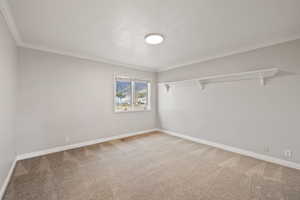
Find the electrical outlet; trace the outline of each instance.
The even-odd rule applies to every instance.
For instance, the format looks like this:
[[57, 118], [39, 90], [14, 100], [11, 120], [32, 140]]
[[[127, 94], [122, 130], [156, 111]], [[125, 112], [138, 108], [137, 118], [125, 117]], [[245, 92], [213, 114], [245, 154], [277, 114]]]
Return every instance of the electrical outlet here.
[[284, 156], [289, 159], [292, 157], [292, 151], [288, 149], [286, 150], [284, 150]]
[[70, 142], [70, 138], [67, 136], [65, 136], [65, 142], [68, 143]]
[[264, 148], [264, 152], [269, 153], [270, 151], [270, 150], [269, 146], [265, 146]]

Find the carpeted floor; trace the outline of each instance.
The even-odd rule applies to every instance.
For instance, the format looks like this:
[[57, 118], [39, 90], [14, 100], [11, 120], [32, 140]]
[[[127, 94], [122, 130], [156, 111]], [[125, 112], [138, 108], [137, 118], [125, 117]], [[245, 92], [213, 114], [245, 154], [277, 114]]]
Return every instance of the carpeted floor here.
[[13, 176], [5, 195], [4, 200], [203, 200], [300, 200], [300, 171], [261, 161], [251, 158], [228, 152], [208, 146], [195, 143], [160, 133], [149, 134], [122, 139], [44, 156], [18, 162]]

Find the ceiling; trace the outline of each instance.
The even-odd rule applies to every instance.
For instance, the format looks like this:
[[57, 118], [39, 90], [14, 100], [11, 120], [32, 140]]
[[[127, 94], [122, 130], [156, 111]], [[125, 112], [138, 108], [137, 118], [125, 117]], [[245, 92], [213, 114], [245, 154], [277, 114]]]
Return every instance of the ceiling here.
[[[86, 0], [8, 0], [5, 11], [6, 17], [19, 45], [36, 49], [45, 50], [78, 57], [153, 71], [159, 71], [236, 53], [295, 39], [300, 38], [300, 0], [228, 0], [224, 1], [214, 0]], [[163, 44], [155, 46], [145, 44], [144, 39], [145, 35], [152, 32], [164, 34], [165, 40]]]

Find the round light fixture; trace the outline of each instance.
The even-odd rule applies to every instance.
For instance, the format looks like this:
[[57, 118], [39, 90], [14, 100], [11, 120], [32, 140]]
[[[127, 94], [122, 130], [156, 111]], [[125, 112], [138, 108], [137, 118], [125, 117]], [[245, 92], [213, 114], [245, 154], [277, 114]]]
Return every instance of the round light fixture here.
[[162, 34], [156, 33], [149, 33], [151, 34], [147, 34], [144, 39], [146, 40], [144, 41], [148, 44], [152, 45], [156, 45], [161, 44], [164, 40], [164, 38]]

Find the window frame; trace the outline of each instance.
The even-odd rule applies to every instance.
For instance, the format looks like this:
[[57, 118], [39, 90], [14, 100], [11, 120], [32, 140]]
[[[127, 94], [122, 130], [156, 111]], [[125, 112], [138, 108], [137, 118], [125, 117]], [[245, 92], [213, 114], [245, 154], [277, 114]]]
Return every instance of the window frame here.
[[[152, 108], [151, 103], [151, 98], [152, 80], [150, 79], [144, 79], [130, 78], [129, 76], [119, 75], [115, 75], [113, 80], [114, 84], [113, 101], [113, 112], [116, 113], [122, 113], [141, 112], [147, 112], [151, 111]], [[125, 79], [123, 80], [128, 80], [131, 84], [131, 100], [130, 109], [125, 111], [123, 110], [117, 110], [116, 107], [117, 103], [116, 99], [117, 89], [117, 83], [118, 79], [120, 80]], [[147, 93], [147, 108], [143, 110], [136, 110], [134, 109], [135, 105], [135, 83], [137, 82], [145, 82], [148, 84]]]

